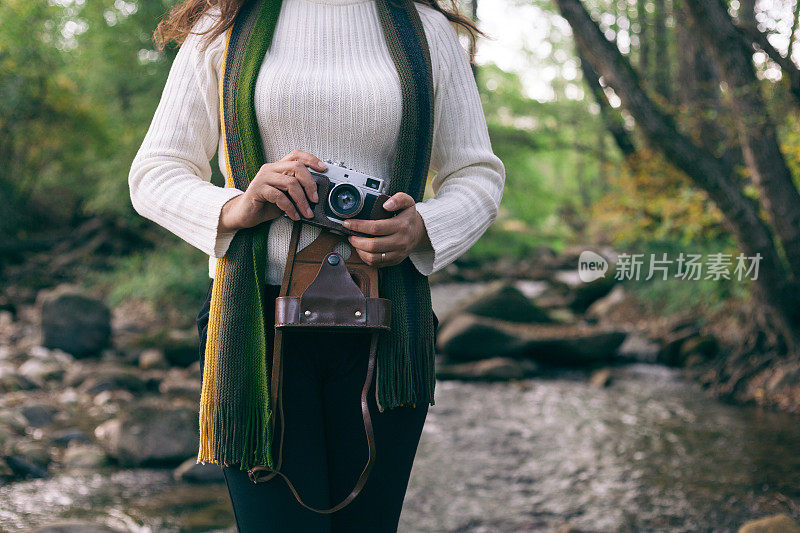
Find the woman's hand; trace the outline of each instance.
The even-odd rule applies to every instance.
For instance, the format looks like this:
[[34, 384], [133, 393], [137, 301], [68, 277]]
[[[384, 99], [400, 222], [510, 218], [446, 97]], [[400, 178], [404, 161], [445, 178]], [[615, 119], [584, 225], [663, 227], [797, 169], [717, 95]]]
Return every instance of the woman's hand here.
[[308, 218], [313, 216], [309, 201], [316, 203], [318, 199], [316, 183], [308, 170], [307, 166], [319, 171], [324, 171], [328, 166], [318, 158], [302, 150], [294, 150], [277, 162], [264, 164], [250, 183], [245, 193], [233, 198], [224, 204], [220, 214], [219, 231], [230, 231], [252, 227], [266, 221], [278, 217], [283, 211], [293, 220], [299, 220], [302, 215]]
[[375, 236], [373, 237], [350, 236], [349, 241], [364, 262], [372, 266], [383, 267], [399, 264], [415, 250], [432, 247], [421, 215], [417, 212], [413, 198], [405, 192], [399, 192], [388, 199], [383, 206], [387, 211], [399, 211], [394, 217], [388, 219], [374, 220], [349, 219], [342, 222], [345, 228]]

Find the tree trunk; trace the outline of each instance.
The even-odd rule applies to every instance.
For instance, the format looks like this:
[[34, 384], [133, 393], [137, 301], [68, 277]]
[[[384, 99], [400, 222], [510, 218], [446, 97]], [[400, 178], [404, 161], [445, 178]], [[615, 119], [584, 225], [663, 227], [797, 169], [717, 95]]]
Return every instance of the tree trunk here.
[[599, 77], [592, 67], [590, 63], [578, 52], [582, 73], [588, 87], [600, 108], [601, 117], [605, 126], [625, 158], [634, 154], [636, 150], [635, 146], [630, 136], [624, 127], [624, 123], [622, 118], [616, 110], [611, 106], [603, 89], [599, 81]]
[[698, 187], [706, 191], [724, 215], [726, 224], [739, 241], [744, 253], [752, 257], [761, 256], [759, 276], [755, 285], [756, 295], [774, 317], [775, 326], [793, 350], [800, 339], [798, 324], [798, 293], [795, 286], [789, 280], [776, 248], [770, 228], [759, 218], [756, 205], [735, 184], [735, 170], [729, 164], [704, 150], [678, 131], [672, 117], [661, 110], [642, 89], [637, 75], [630, 64], [606, 38], [579, 0], [555, 0], [560, 12], [571, 26], [578, 49], [616, 92], [650, 143], [664, 153], [668, 160], [690, 177]]
[[732, 165], [744, 165], [741, 149], [736, 138], [736, 134], [720, 126], [729, 119], [727, 111], [720, 97], [720, 79], [715, 67], [710, 60], [704, 48], [700, 46], [696, 38], [698, 29], [694, 25], [682, 0], [676, 0], [674, 7], [676, 26], [678, 75], [677, 94], [680, 100], [682, 124], [688, 124], [688, 130], [695, 142], [707, 151], [725, 159]]
[[739, 34], [724, 5], [718, 0], [685, 0], [687, 10], [716, 63], [723, 79], [728, 85], [745, 161], [761, 194], [761, 200], [781, 242], [794, 280], [800, 280], [800, 195], [781, 151], [776, 128], [770, 117], [760, 92], [760, 83], [756, 76], [750, 53], [739, 38]]
[[646, 5], [647, 0], [637, 0], [637, 16], [639, 27], [639, 71], [641, 76], [646, 79], [649, 74], [650, 34], [649, 36], [648, 19]]
[[671, 93], [670, 87], [671, 75], [670, 46], [669, 48], [666, 23], [667, 13], [668, 15], [666, 0], [654, 0], [654, 47], [659, 60], [654, 66], [654, 82], [655, 88], [666, 100], [670, 99]]

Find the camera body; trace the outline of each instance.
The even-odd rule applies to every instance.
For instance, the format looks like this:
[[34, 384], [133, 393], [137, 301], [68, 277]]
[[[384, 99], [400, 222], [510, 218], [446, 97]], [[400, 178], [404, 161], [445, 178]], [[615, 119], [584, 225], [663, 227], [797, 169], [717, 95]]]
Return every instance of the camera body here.
[[387, 184], [383, 179], [368, 175], [346, 167], [344, 162], [335, 163], [326, 159], [327, 168], [324, 172], [308, 169], [317, 184], [317, 190], [320, 201], [316, 203], [310, 202], [313, 213], [311, 218], [300, 218], [304, 222], [327, 229], [335, 233], [347, 235], [366, 235], [343, 227], [342, 222], [346, 219], [363, 219], [372, 220], [390, 218], [394, 214], [383, 209], [383, 203], [390, 197], [386, 194]]

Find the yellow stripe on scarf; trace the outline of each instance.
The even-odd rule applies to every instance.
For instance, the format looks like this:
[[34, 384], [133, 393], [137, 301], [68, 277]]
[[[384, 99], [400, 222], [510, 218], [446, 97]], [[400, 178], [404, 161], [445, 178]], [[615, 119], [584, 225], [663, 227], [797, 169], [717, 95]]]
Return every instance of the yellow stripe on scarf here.
[[[200, 404], [200, 439], [197, 463], [204, 463], [209, 462], [216, 463], [210, 446], [213, 439], [213, 419], [218, 337], [222, 306], [222, 292], [227, 261], [226, 257], [217, 259], [210, 306], [205, 350], [203, 374], [203, 383]], [[223, 99], [223, 84], [225, 77], [225, 67], [231, 33], [230, 29], [227, 34], [221, 69], [219, 87], [220, 111], [220, 120], [226, 170], [226, 187], [234, 187], [225, 131], [225, 121]]]

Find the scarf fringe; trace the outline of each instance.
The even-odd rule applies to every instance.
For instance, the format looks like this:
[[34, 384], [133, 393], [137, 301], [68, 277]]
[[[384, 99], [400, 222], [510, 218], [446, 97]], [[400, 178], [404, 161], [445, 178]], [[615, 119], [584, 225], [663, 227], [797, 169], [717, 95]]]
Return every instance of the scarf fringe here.
[[262, 401], [247, 401], [243, 412], [227, 404], [220, 405], [215, 411], [213, 423], [215, 435], [222, 436], [213, 443], [213, 453], [215, 462], [226, 466], [237, 465], [243, 470], [258, 466], [266, 466], [270, 468], [274, 468], [273, 458], [270, 452], [272, 437], [272, 424], [273, 412], [267, 407], [268, 399]]
[[[435, 378], [434, 364], [435, 358], [433, 331], [433, 316], [430, 301], [430, 290], [428, 279], [414, 270], [404, 283], [402, 268], [414, 269], [413, 265], [402, 264], [385, 269], [381, 277], [382, 295], [392, 301], [391, 329], [387, 332], [382, 333], [379, 342], [377, 362], [377, 399], [382, 411], [406, 405], [411, 406], [424, 402], [434, 406]], [[408, 303], [426, 311], [416, 316], [417, 332], [413, 337], [407, 333], [409, 329]], [[414, 368], [422, 370], [415, 375]], [[423, 304], [416, 306], [419, 301]]]
[[206, 341], [199, 417], [200, 421], [200, 438], [197, 463], [217, 463], [211, 452], [212, 448], [211, 444], [214, 440], [213, 425], [214, 400], [216, 379], [217, 353], [220, 321], [222, 310], [222, 287], [226, 269], [227, 257], [217, 259], [214, 281], [212, 285], [212, 295], [209, 312], [209, 318]]

